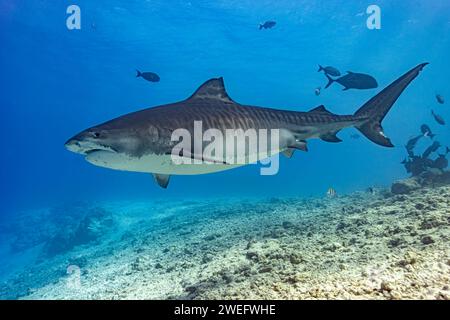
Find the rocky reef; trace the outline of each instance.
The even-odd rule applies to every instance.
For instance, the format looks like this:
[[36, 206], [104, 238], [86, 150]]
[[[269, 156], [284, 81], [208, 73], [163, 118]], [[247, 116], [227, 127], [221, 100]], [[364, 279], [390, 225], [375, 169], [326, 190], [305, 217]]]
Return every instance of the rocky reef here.
[[[395, 182], [390, 189], [377, 189], [324, 199], [286, 198], [200, 201], [107, 203], [103, 205], [96, 205], [91, 214], [81, 216], [60, 249], [58, 238], [50, 238], [36, 247], [47, 259], [37, 259], [23, 270], [6, 280], [0, 288], [2, 298], [43, 299], [338, 299], [450, 299], [450, 187], [447, 172], [440, 176], [422, 177]], [[71, 275], [67, 273], [67, 266], [76, 266], [79, 271], [79, 286], [68, 285]]]

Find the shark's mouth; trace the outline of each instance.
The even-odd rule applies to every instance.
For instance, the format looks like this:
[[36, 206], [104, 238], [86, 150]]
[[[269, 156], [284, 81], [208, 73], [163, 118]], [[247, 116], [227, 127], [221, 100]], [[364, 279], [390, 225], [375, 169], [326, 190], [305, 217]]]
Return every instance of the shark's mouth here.
[[114, 148], [105, 146], [99, 146], [98, 148], [94, 148], [89, 150], [87, 150], [84, 152], [85, 156], [87, 156], [91, 155], [95, 153], [101, 152], [118, 153]]
[[85, 151], [85, 155], [88, 155], [93, 153], [103, 151], [101, 152], [106, 152], [117, 153], [117, 151], [112, 148], [108, 148], [104, 147], [106, 148], [97, 148]]

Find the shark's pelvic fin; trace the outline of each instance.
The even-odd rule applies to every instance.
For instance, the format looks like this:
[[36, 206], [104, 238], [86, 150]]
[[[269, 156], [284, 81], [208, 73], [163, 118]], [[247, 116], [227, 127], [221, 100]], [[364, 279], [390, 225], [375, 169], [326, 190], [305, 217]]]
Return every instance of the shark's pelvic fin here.
[[232, 103], [234, 102], [228, 95], [224, 86], [224, 82], [222, 77], [218, 78], [211, 79], [207, 81], [198, 88], [192, 96], [188, 98], [188, 100], [201, 99], [208, 99], [219, 100], [225, 102]]
[[356, 117], [367, 118], [363, 123], [355, 127], [370, 140], [375, 143], [387, 147], [393, 147], [393, 145], [389, 138], [385, 135], [381, 124], [386, 115], [401, 94], [406, 88], [419, 74], [428, 63], [423, 63], [414, 68], [402, 76], [387, 87], [361, 107], [355, 114]]
[[166, 189], [169, 183], [170, 177], [170, 175], [158, 174], [153, 174], [154, 177], [159, 186], [165, 189]]
[[291, 159], [295, 151], [295, 149], [291, 148], [287, 148], [289, 149], [284, 149], [286, 150], [282, 151], [282, 154], [286, 157], [290, 159], [290, 157]]

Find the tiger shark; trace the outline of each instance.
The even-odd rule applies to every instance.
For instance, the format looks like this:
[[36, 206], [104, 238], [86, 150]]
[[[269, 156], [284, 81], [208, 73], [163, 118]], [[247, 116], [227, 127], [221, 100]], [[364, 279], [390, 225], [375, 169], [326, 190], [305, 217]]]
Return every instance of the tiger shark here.
[[[337, 115], [320, 106], [306, 112], [282, 110], [241, 104], [231, 99], [225, 89], [223, 78], [210, 79], [203, 84], [187, 99], [179, 102], [153, 107], [127, 114], [85, 130], [71, 138], [65, 143], [65, 147], [71, 151], [85, 156], [86, 161], [98, 166], [125, 171], [152, 173], [160, 187], [167, 188], [171, 175], [189, 175], [204, 174], [232, 169], [244, 164], [227, 163], [227, 154], [207, 158], [192, 146], [176, 152], [180, 157], [201, 160], [200, 163], [178, 163], [173, 159], [174, 150], [179, 142], [173, 139], [174, 132], [180, 128], [191, 135], [194, 145], [199, 136], [194, 133], [196, 123], [201, 122], [203, 130], [213, 129], [226, 136], [229, 129], [241, 130], [245, 131], [250, 129], [279, 130], [277, 148], [271, 151], [276, 154], [281, 153], [289, 157], [297, 150], [307, 151], [307, 139], [317, 138], [334, 143], [343, 141], [335, 135], [341, 130], [348, 127], [354, 127], [375, 144], [386, 147], [393, 147], [391, 141], [384, 133], [382, 121], [406, 87], [413, 81], [428, 63], [423, 63], [412, 69], [396, 80], [367, 102], [352, 115]], [[257, 155], [263, 157], [266, 153]]]

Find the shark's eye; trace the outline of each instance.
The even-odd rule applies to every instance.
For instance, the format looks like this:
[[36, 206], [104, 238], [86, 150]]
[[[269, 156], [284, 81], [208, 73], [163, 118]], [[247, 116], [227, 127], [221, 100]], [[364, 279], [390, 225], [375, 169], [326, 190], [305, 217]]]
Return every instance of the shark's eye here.
[[98, 132], [94, 132], [93, 135], [95, 138], [99, 138], [100, 137], [100, 133]]

